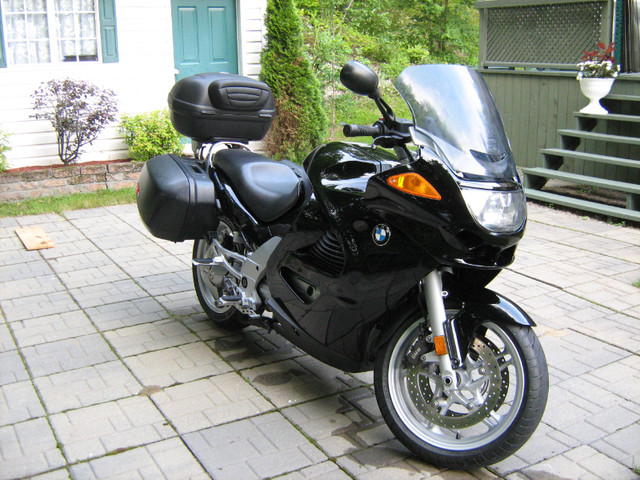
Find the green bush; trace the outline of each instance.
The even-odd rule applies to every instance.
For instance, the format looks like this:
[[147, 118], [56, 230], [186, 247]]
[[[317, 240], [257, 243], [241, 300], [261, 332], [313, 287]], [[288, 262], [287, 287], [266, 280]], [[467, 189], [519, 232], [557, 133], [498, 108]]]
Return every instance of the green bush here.
[[9, 167], [6, 157], [5, 152], [11, 149], [8, 144], [8, 138], [10, 134], [0, 130], [0, 172], [6, 171]]
[[123, 115], [118, 130], [123, 135], [133, 161], [146, 161], [151, 158], [165, 153], [182, 154], [183, 148], [181, 141], [181, 136], [173, 127], [170, 120], [168, 110], [158, 110], [135, 115]]
[[260, 79], [268, 84], [272, 90], [275, 99], [277, 114], [270, 131], [265, 140], [267, 153], [277, 158], [288, 158], [295, 161], [301, 162], [310, 151], [324, 140], [327, 121], [323, 105], [323, 96], [321, 86], [311, 67], [310, 61], [304, 51], [301, 19], [292, 0], [268, 0], [265, 23], [267, 31], [266, 46], [262, 53]]

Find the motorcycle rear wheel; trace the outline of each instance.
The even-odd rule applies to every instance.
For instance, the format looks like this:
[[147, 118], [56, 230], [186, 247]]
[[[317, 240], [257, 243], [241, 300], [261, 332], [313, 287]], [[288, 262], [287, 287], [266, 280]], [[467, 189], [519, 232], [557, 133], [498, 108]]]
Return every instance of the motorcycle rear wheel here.
[[[225, 274], [225, 269], [221, 267], [201, 267], [192, 266], [193, 280], [198, 300], [207, 316], [219, 327], [228, 330], [240, 330], [247, 325], [247, 317], [233, 306], [219, 306], [218, 299], [223, 295], [221, 281]], [[218, 253], [211, 239], [202, 238], [194, 241], [192, 258], [207, 259], [214, 258]], [[217, 232], [217, 237], [221, 244], [225, 245], [225, 238], [232, 234], [232, 229], [227, 222], [221, 220]]]
[[541, 419], [546, 403], [548, 391], [548, 374], [545, 356], [537, 338], [530, 327], [500, 324], [487, 320], [476, 325], [464, 366], [456, 371], [459, 385], [458, 394], [446, 394], [439, 372], [439, 365], [432, 355], [416, 365], [407, 361], [407, 354], [425, 332], [424, 319], [415, 316], [402, 326], [386, 345], [384, 353], [377, 358], [374, 378], [377, 401], [387, 425], [401, 442], [417, 456], [432, 464], [450, 468], [464, 469], [489, 465], [505, 459], [521, 447], [534, 432]]

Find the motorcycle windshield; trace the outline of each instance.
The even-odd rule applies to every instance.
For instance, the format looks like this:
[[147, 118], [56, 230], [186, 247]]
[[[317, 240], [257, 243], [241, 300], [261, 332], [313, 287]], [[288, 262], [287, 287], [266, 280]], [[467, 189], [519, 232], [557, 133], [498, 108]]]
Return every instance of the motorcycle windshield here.
[[486, 181], [517, 181], [518, 177], [512, 153], [496, 106], [492, 96], [480, 73], [467, 67], [455, 65], [422, 65], [407, 67], [396, 80], [395, 86], [409, 106], [412, 112], [417, 135], [425, 134], [436, 144], [437, 148], [456, 175], [463, 179]]

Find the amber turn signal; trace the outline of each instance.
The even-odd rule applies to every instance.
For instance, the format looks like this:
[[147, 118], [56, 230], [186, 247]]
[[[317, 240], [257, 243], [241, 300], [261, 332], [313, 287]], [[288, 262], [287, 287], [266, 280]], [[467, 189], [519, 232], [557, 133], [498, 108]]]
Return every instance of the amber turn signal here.
[[430, 199], [441, 200], [441, 196], [435, 188], [430, 183], [417, 173], [405, 173], [392, 176], [387, 179], [387, 184], [403, 192]]

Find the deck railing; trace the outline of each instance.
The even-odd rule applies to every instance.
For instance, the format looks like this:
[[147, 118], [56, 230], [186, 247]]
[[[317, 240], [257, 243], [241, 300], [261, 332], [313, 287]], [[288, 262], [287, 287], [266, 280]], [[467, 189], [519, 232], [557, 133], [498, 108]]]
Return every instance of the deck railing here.
[[479, 68], [496, 67], [568, 70], [575, 70], [584, 49], [592, 50], [597, 42], [609, 43], [613, 41], [614, 31], [614, 0], [476, 0], [476, 6], [480, 15]]

